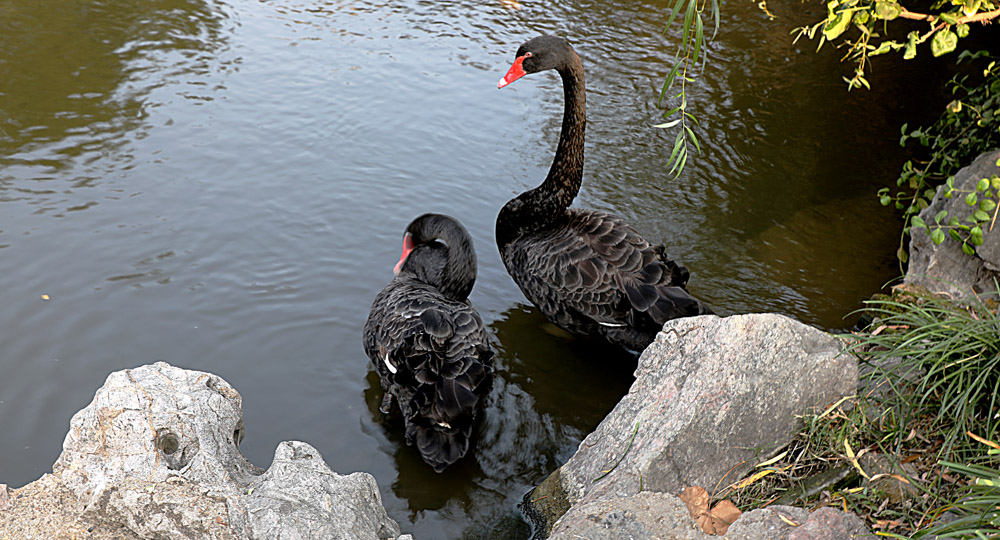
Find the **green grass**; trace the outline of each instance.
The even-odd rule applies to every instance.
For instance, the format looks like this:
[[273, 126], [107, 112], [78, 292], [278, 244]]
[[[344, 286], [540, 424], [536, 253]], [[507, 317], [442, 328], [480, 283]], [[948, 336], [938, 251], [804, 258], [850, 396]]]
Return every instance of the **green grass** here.
[[718, 498], [730, 498], [743, 510], [774, 504], [795, 504], [813, 508], [828, 505], [859, 514], [879, 536], [898, 538], [1000, 538], [1000, 477], [996, 441], [1000, 436], [1000, 320], [995, 302], [975, 296], [955, 301], [903, 290], [892, 296], [869, 301], [865, 310], [873, 322], [864, 332], [844, 337], [863, 369], [863, 393], [816, 415], [803, 417], [804, 429], [786, 449], [782, 458], [747, 475], [751, 481], [719, 491]]

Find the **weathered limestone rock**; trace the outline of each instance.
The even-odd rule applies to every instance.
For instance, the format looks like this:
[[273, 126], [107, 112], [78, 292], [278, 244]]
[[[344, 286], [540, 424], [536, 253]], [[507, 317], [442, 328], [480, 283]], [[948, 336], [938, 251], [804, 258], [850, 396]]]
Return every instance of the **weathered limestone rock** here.
[[[993, 279], [1000, 279], [1000, 232], [983, 227], [983, 245], [975, 247], [976, 254], [972, 256], [963, 253], [960, 244], [947, 237], [941, 245], [935, 245], [924, 231], [914, 230], [911, 235], [909, 259], [909, 266], [903, 283], [922, 287], [933, 293], [956, 297], [968, 296], [974, 291], [978, 294], [996, 292], [997, 287]], [[978, 180], [1000, 173], [1000, 168], [995, 164], [1000, 157], [1000, 150], [992, 150], [981, 155], [970, 165], [963, 168], [955, 175], [954, 186], [957, 190], [974, 191]], [[920, 216], [929, 226], [933, 226], [935, 215], [942, 210], [947, 210], [949, 216], [963, 218], [970, 213], [971, 208], [966, 204], [964, 194], [947, 199], [943, 196], [944, 190], [942, 185], [938, 190], [929, 207], [920, 212]]]
[[[266, 472], [248, 462], [237, 448], [243, 436], [241, 396], [217, 375], [180, 369], [162, 362], [111, 374], [90, 405], [75, 415], [52, 474], [23, 488], [29, 499], [45, 506], [55, 500], [66, 514], [61, 519], [54, 509], [48, 521], [63, 519], [78, 528], [83, 517], [92, 529], [114, 531], [118, 538], [204, 539], [295, 538], [340, 540], [355, 539], [380, 540], [399, 536], [399, 526], [386, 515], [375, 480], [365, 472], [342, 476], [330, 470], [314, 447], [302, 442], [283, 442], [278, 446], [272, 466]], [[0, 514], [0, 530], [32, 531], [30, 515], [13, 511]], [[45, 489], [29, 489], [36, 483]], [[15, 511], [19, 498], [11, 504]]]
[[833, 336], [780, 315], [754, 314], [728, 317], [704, 316], [670, 321], [641, 356], [631, 391], [584, 441], [571, 459], [525, 498], [525, 511], [546, 535], [567, 508], [636, 495], [642, 490], [676, 494], [688, 486], [714, 487], [722, 478], [738, 479], [746, 470], [788, 442], [798, 429], [797, 415], [828, 406], [841, 397], [855, 393], [858, 383], [857, 364], [851, 356], [841, 354], [841, 345]]

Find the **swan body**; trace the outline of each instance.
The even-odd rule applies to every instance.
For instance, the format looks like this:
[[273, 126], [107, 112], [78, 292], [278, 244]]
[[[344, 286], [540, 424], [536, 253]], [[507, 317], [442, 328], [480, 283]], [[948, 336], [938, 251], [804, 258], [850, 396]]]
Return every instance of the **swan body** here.
[[484, 397], [491, 387], [493, 354], [488, 344], [481, 317], [467, 300], [476, 277], [476, 259], [471, 239], [464, 227], [454, 219], [440, 214], [424, 214], [408, 225], [404, 236], [403, 253], [394, 271], [397, 275], [374, 299], [363, 333], [364, 350], [378, 372], [385, 397], [381, 409], [388, 414], [395, 399], [404, 421], [406, 443], [416, 447], [424, 461], [439, 472], [465, 455], [469, 447], [475, 420]]
[[635, 351], [641, 351], [653, 340], [666, 321], [674, 318], [713, 313], [705, 304], [686, 291], [689, 270], [668, 259], [663, 246], [653, 246], [619, 216], [599, 211], [569, 208], [582, 185], [586, 115], [584, 71], [580, 59], [567, 41], [559, 37], [544, 35], [529, 40], [518, 49], [514, 63], [497, 85], [501, 88], [528, 74], [554, 69], [562, 77], [565, 106], [560, 136], [552, 166], [542, 184], [509, 201], [499, 213], [496, 225], [496, 238], [502, 259], [509, 273], [525, 295], [551, 322], [572, 333], [597, 337]]

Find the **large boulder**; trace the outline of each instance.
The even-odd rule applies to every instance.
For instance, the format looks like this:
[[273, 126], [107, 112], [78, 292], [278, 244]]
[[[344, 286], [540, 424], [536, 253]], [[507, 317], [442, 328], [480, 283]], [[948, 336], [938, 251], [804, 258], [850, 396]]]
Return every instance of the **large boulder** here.
[[721, 318], [711, 315], [669, 321], [640, 358], [631, 389], [604, 421], [582, 441], [576, 454], [524, 498], [525, 513], [534, 520], [542, 536], [549, 534], [558, 519], [571, 508], [630, 497], [644, 491], [678, 494], [687, 486], [701, 486], [711, 490], [725, 478], [732, 481], [788, 443], [800, 427], [798, 416], [806, 412], [819, 410], [856, 391], [858, 383], [857, 364], [837, 339], [821, 331], [777, 314], [750, 314]]
[[[975, 255], [967, 255], [962, 251], [960, 243], [948, 237], [939, 245], [935, 245], [925, 230], [914, 229], [911, 233], [909, 263], [904, 284], [922, 287], [930, 292], [955, 297], [969, 296], [973, 292], [978, 294], [998, 292], [995, 280], [1000, 279], [1000, 232], [990, 230], [990, 226], [986, 224], [983, 228], [983, 245], [975, 247]], [[962, 195], [944, 198], [946, 185], [939, 188], [929, 207], [923, 210], [919, 215], [929, 226], [934, 227], [936, 215], [943, 210], [947, 211], [949, 217], [957, 217], [962, 221], [972, 211], [965, 201], [965, 192], [974, 191], [980, 179], [1000, 175], [1000, 168], [996, 165], [1000, 155], [999, 148], [982, 154], [970, 165], [963, 168], [955, 175], [953, 186]]]
[[399, 526], [385, 513], [374, 477], [364, 472], [342, 476], [330, 470], [314, 447], [302, 442], [283, 442], [278, 446], [272, 466], [265, 471], [249, 463], [238, 450], [244, 433], [240, 394], [217, 375], [180, 369], [162, 362], [112, 373], [96, 394], [93, 402], [74, 416], [53, 473], [23, 488], [0, 516], [0, 531], [18, 530], [43, 538], [48, 530], [95, 529], [115, 538], [210, 539], [288, 538], [342, 540], [353, 539], [382, 540], [399, 536]]

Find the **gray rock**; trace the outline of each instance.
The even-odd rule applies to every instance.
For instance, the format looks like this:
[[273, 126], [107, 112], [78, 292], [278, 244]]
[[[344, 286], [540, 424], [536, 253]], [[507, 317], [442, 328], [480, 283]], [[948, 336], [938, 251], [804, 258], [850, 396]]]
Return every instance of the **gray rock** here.
[[253, 482], [246, 506], [254, 538], [317, 539], [391, 538], [399, 534], [399, 527], [385, 515], [378, 488], [373, 478], [366, 473], [355, 473], [345, 476], [338, 475], [329, 469], [318, 452], [311, 446], [302, 442], [282, 442], [278, 447], [272, 465], [257, 481]]
[[724, 536], [709, 535], [701, 531], [696, 525], [683, 502], [673, 495], [651, 492], [643, 492], [629, 497], [605, 499], [575, 506], [555, 525], [549, 540], [576, 540], [583, 538], [590, 540], [716, 540], [723, 538], [730, 540], [842, 540], [872, 537], [862, 520], [853, 514], [827, 507], [821, 508], [812, 513], [805, 509], [785, 506], [774, 506], [745, 513], [731, 526]]
[[[983, 245], [975, 248], [976, 254], [972, 256], [963, 253], [960, 244], [948, 237], [941, 245], [935, 245], [928, 234], [921, 230], [913, 230], [911, 234], [909, 264], [904, 283], [922, 287], [935, 294], [943, 294], [953, 297], [968, 296], [973, 290], [977, 293], [995, 293], [997, 288], [993, 280], [1000, 279], [1000, 231], [991, 231], [987, 225], [983, 230]], [[974, 190], [978, 180], [1000, 173], [996, 163], [1000, 155], [1000, 150], [992, 150], [981, 155], [970, 165], [963, 168], [955, 175], [954, 188], [964, 190]], [[971, 208], [965, 202], [965, 194], [948, 199], [943, 196], [945, 186], [940, 186], [929, 207], [920, 212], [920, 216], [929, 226], [933, 226], [935, 215], [942, 210], [948, 210], [948, 216], [963, 218], [969, 214]]]
[[874, 538], [861, 519], [854, 514], [829, 507], [822, 507], [811, 513], [807, 509], [785, 506], [772, 506], [767, 508], [754, 510], [743, 515], [730, 528], [726, 535], [728, 540], [843, 540], [867, 538]]
[[735, 481], [757, 461], [765, 459], [789, 441], [799, 427], [797, 415], [833, 404], [842, 396], [854, 394], [858, 383], [857, 364], [851, 356], [841, 353], [841, 344], [828, 334], [777, 314], [753, 314], [720, 318], [712, 315], [669, 321], [653, 343], [641, 355], [632, 388], [594, 432], [586, 437], [570, 460], [525, 497], [525, 511], [545, 535], [567, 508], [609, 499], [629, 497], [645, 490], [679, 494], [686, 486], [702, 486], [710, 490], [725, 478]]
[[684, 503], [676, 496], [660, 493], [642, 492], [634, 496], [604, 499], [574, 506], [554, 527], [550, 540], [576, 540], [580, 538], [591, 540], [649, 539], [666, 540], [704, 540], [721, 538], [706, 534], [697, 527]]
[[93, 522], [118, 525], [144, 538], [179, 539], [197, 538], [214, 539], [277, 538], [290, 539], [384, 539], [398, 536], [400, 527], [386, 515], [374, 478], [364, 472], [343, 476], [330, 470], [314, 447], [302, 442], [281, 442], [271, 468], [264, 472], [244, 459], [238, 447], [244, 433], [240, 395], [222, 379], [212, 374], [181, 369], [162, 363], [112, 373], [89, 406], [74, 415], [62, 452], [53, 468], [57, 480], [74, 494], [82, 512]]
[[830, 507], [823, 507], [810, 514], [805, 522], [789, 531], [788, 540], [840, 540], [860, 538], [870, 538], [874, 537], [859, 517], [851, 513], [847, 513]]

